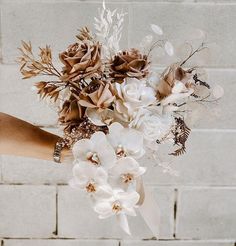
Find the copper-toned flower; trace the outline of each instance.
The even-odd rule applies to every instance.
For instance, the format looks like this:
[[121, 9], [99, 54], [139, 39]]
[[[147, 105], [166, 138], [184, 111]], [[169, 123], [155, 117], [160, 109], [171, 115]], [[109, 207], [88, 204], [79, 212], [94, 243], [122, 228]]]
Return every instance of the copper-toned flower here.
[[64, 82], [69, 80], [73, 81], [77, 81], [83, 78], [97, 77], [101, 72], [102, 67], [101, 58], [101, 46], [99, 43], [95, 43], [90, 40], [84, 40], [81, 42], [75, 43], [69, 46], [67, 50], [58, 55], [60, 59], [65, 66], [64, 66], [62, 71], [63, 75], [61, 78]]
[[63, 104], [61, 111], [59, 113], [59, 121], [63, 124], [69, 124], [72, 122], [77, 122], [81, 120], [84, 115], [84, 110], [80, 104], [79, 106], [77, 99], [76, 99], [72, 97], [71, 96], [70, 100], [66, 100]]
[[148, 65], [149, 63], [146, 55], [141, 54], [137, 49], [132, 49], [129, 51], [125, 51], [121, 52], [114, 56], [113, 61], [112, 59], [110, 67], [111, 71], [111, 77], [113, 77], [116, 82], [123, 82], [124, 78], [129, 77], [140, 79], [146, 77], [148, 73]]
[[176, 81], [180, 81], [184, 83], [184, 84], [187, 83], [191, 76], [188, 76], [192, 74], [184, 70], [177, 64], [173, 64], [166, 69], [161, 76], [160, 81], [157, 88], [157, 95], [156, 95], [158, 100], [162, 100], [164, 98], [168, 96], [172, 93], [172, 88], [173, 88]]
[[90, 108], [99, 109], [100, 111], [109, 107], [114, 100], [115, 98], [115, 93], [113, 87], [111, 83], [105, 82], [98, 80], [91, 82], [91, 84], [81, 92], [80, 97], [79, 104], [84, 107]]

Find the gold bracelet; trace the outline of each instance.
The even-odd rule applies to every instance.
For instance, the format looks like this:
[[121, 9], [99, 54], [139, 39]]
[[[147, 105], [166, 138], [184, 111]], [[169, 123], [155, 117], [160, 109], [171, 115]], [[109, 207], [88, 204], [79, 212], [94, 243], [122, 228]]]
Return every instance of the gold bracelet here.
[[56, 163], [61, 163], [61, 152], [63, 148], [67, 145], [64, 139], [63, 138], [59, 138], [55, 145], [54, 149], [53, 158]]

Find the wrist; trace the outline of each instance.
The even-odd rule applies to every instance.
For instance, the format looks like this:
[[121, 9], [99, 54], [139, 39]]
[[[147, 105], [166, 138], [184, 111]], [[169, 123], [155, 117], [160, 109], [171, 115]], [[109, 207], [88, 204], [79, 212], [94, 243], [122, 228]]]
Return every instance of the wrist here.
[[72, 150], [70, 149], [66, 146], [62, 149], [61, 154], [61, 161], [62, 163], [66, 163], [70, 162], [70, 164], [73, 160], [73, 157]]

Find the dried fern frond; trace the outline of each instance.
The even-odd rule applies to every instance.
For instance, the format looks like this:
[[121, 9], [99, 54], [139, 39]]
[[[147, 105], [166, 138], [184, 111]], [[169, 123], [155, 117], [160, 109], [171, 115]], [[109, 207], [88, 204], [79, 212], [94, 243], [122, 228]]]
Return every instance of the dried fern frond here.
[[183, 119], [180, 117], [176, 117], [175, 120], [176, 125], [175, 126], [172, 132], [174, 136], [173, 141], [174, 139], [174, 145], [180, 146], [179, 148], [174, 151], [175, 152], [170, 153], [170, 155], [177, 156], [184, 154], [186, 151], [186, 147], [185, 145], [188, 138], [190, 134], [191, 130], [185, 123]]
[[169, 155], [178, 156], [183, 155], [186, 151], [186, 147], [185, 146], [181, 146], [181, 147], [177, 149], [173, 152]]

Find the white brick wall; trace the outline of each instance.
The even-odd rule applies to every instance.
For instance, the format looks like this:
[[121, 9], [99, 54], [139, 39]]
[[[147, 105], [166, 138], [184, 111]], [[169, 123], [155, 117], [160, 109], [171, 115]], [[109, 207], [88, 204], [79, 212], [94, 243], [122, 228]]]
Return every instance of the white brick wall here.
[[[145, 177], [146, 182], [153, 188], [153, 193], [161, 211], [161, 223], [160, 240], [154, 240], [153, 236], [140, 217], [131, 219], [132, 238], [127, 236], [111, 220], [103, 221], [98, 220], [90, 208], [83, 194], [70, 188], [66, 184], [71, 175], [71, 165], [56, 165], [50, 162], [17, 157], [0, 156], [0, 246], [7, 246], [117, 246], [234, 246], [236, 239], [236, 124], [235, 101], [236, 85], [236, 17], [236, 0], [129, 0], [106, 1], [113, 7], [122, 7], [128, 14], [122, 42], [123, 47], [136, 45], [147, 32], [148, 23], [158, 23], [176, 45], [187, 39], [191, 30], [202, 29], [207, 32], [209, 40], [218, 44], [211, 54], [205, 54], [197, 60], [206, 67], [211, 84], [220, 84], [224, 87], [226, 96], [222, 99], [220, 107], [204, 114], [220, 113], [220, 118], [207, 117], [200, 121], [193, 132], [188, 143], [188, 153], [175, 161], [174, 168], [180, 172], [180, 177], [172, 177], [163, 173], [158, 167], [149, 169]], [[36, 95], [31, 91], [32, 81], [22, 81], [15, 62], [20, 39], [31, 40], [35, 47], [49, 43], [56, 54], [68, 45], [79, 27], [85, 25], [91, 26], [97, 7], [101, 4], [100, 0], [0, 0], [1, 19], [0, 34], [0, 111], [6, 112], [29, 121], [50, 131], [55, 132], [56, 114], [55, 110], [38, 101]], [[160, 60], [157, 55], [156, 65], [163, 67], [167, 60]], [[155, 165], [149, 160], [144, 158], [143, 163], [149, 166]]]

